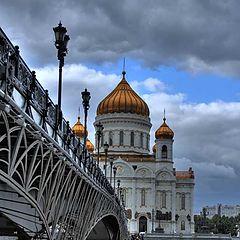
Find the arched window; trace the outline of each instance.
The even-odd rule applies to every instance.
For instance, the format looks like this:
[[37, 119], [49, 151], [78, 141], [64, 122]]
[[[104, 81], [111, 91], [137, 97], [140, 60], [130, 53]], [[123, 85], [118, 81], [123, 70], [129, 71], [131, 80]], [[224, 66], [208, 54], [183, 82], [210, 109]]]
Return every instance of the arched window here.
[[130, 135], [130, 146], [134, 146], [134, 132], [132, 131]]
[[185, 193], [182, 193], [181, 196], [181, 209], [185, 209]]
[[140, 147], [143, 148], [143, 133], [140, 133]]
[[113, 144], [113, 135], [112, 131], [109, 131], [109, 146], [112, 146]]
[[162, 158], [165, 159], [167, 158], [167, 147], [168, 146], [164, 145], [162, 147]]
[[141, 189], [141, 206], [145, 206], [145, 196], [146, 192], [145, 189]]
[[139, 232], [143, 232], [147, 231], [147, 218], [145, 216], [141, 216], [139, 219]]
[[120, 131], [119, 140], [119, 145], [122, 146], [123, 146], [124, 140], [124, 135], [123, 131]]
[[185, 230], [185, 221], [181, 221], [181, 230]]
[[165, 208], [166, 208], [166, 192], [162, 192], [162, 197], [161, 201], [162, 199], [161, 203], [162, 201], [162, 206], [160, 207]]

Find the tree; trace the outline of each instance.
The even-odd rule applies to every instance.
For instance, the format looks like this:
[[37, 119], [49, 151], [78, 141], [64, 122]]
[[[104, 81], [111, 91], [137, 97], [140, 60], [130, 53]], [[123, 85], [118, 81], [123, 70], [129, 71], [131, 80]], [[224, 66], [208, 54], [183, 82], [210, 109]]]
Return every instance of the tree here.
[[239, 225], [240, 223], [240, 213], [238, 216], [234, 217], [229, 217], [216, 215], [211, 219], [203, 219], [205, 218], [201, 215], [196, 215], [194, 216], [195, 226], [195, 231], [196, 233], [200, 233], [203, 226], [203, 222], [209, 230], [209, 231], [214, 233], [215, 234], [231, 234], [231, 236], [236, 236], [237, 234], [237, 230], [236, 225]]

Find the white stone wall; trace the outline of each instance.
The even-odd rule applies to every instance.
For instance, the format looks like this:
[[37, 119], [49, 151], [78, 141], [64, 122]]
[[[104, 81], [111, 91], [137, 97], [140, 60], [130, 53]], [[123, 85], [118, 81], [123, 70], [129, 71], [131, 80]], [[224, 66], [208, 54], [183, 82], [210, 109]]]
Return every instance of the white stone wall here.
[[[151, 126], [150, 119], [149, 117], [136, 114], [126, 113], [113, 113], [111, 114], [105, 114], [97, 116], [95, 120], [94, 127], [97, 123], [101, 122], [104, 128], [103, 131], [103, 136], [104, 142], [109, 143], [109, 132], [112, 132], [113, 138], [113, 144], [109, 148], [109, 152], [135, 153], [148, 154], [149, 152], [149, 134]], [[122, 146], [120, 146], [120, 131], [123, 131], [124, 135], [124, 141]], [[132, 130], [134, 133], [134, 146], [131, 146], [130, 137]], [[143, 135], [143, 146], [140, 145], [140, 138], [141, 132]], [[104, 152], [103, 148], [100, 143], [100, 152]], [[95, 146], [97, 146], [97, 136], [95, 136]]]
[[[176, 223], [176, 232], [184, 233], [185, 234], [194, 232], [194, 228], [193, 203], [193, 198], [194, 180], [192, 179], [179, 179], [181, 180], [177, 180], [176, 187], [176, 213], [179, 217], [178, 221]], [[181, 198], [182, 194], [185, 194], [185, 209], [181, 209]], [[181, 222], [184, 221], [185, 223], [185, 230], [181, 230]], [[187, 218], [188, 214], [190, 217], [190, 222]]]
[[[194, 232], [193, 213], [193, 195], [194, 179], [177, 180], [174, 175], [173, 164], [173, 139], [157, 139], [156, 144], [157, 148], [156, 157], [149, 160], [144, 160], [143, 156], [149, 153], [149, 147], [147, 147], [151, 125], [149, 117], [145, 117], [140, 115], [127, 113], [115, 113], [100, 115], [96, 117], [94, 125], [100, 122], [103, 124], [104, 128], [103, 132], [104, 136], [104, 142], [109, 143], [109, 132], [112, 131], [113, 143], [109, 148], [109, 153], [119, 157], [114, 159], [114, 164], [117, 168], [116, 183], [118, 179], [121, 180], [121, 188], [123, 188], [125, 193], [125, 199], [126, 209], [131, 209], [132, 217], [128, 221], [128, 226], [131, 233], [139, 233], [139, 217], [147, 217], [147, 231], [150, 232], [154, 229], [159, 226], [159, 221], [155, 219], [156, 210], [160, 210], [164, 215], [167, 211], [172, 213], [172, 220], [161, 220], [160, 224], [164, 229], [164, 233], [184, 233], [188, 234]], [[185, 193], [186, 198], [185, 209], [180, 208], [180, 193]], [[124, 157], [124, 154], [139, 154], [139, 158], [132, 160]], [[161, 195], [164, 191], [166, 194], [166, 207], [162, 207]], [[167, 145], [167, 158], [162, 158], [162, 146]], [[130, 139], [131, 131], [134, 131], [135, 137], [134, 142], [134, 146], [130, 146]], [[124, 131], [124, 139], [123, 146], [120, 146], [120, 131]], [[141, 193], [144, 188], [145, 194], [145, 205], [141, 201]], [[140, 134], [143, 133], [143, 146], [140, 146]], [[181, 230], [181, 221], [185, 221], [185, 230]], [[107, 173], [108, 178], [110, 175], [110, 166], [108, 162]], [[175, 214], [179, 214], [179, 218], [177, 222], [175, 220]], [[187, 215], [190, 215], [191, 219], [187, 221]], [[100, 161], [100, 166], [103, 166], [104, 162]], [[99, 152], [104, 152], [103, 146]], [[136, 170], [132, 166], [137, 166]], [[154, 216], [151, 215], [154, 210]], [[95, 146], [98, 146], [96, 141]]]
[[167, 158], [164, 160], [172, 161], [173, 157], [173, 148], [172, 150], [173, 140], [171, 139], [164, 139], [166, 140], [160, 139], [156, 139], [156, 160], [161, 160], [162, 158], [162, 148], [165, 144], [167, 147]]
[[[172, 221], [161, 221], [161, 225], [164, 229], [165, 233], [180, 233], [180, 232], [188, 234], [194, 232], [193, 213], [193, 193], [194, 183], [193, 179], [177, 180], [173, 174], [173, 168], [170, 172], [164, 161], [160, 169], [156, 168], [157, 162], [148, 161], [141, 162], [140, 159], [136, 162], [126, 161], [126, 159], [119, 158], [113, 162], [116, 167], [117, 166], [116, 182], [120, 178], [122, 188], [126, 189], [126, 209], [131, 209], [132, 213], [132, 217], [128, 223], [130, 233], [137, 233], [139, 229], [139, 218], [144, 215], [147, 219], [147, 224], [148, 232], [152, 232], [152, 218], [148, 217], [152, 214], [152, 209], [156, 214], [156, 210], [160, 210], [164, 213], [168, 212], [172, 212]], [[185, 192], [186, 198], [185, 208], [183, 211], [180, 207], [180, 194]], [[166, 192], [166, 208], [161, 208], [161, 200], [160, 195], [162, 191]], [[145, 200], [145, 205], [141, 205], [141, 190], [145, 188], [146, 193]], [[185, 221], [185, 230], [181, 230], [181, 221]], [[159, 225], [158, 221], [154, 219], [154, 229]], [[179, 218], [177, 222], [175, 222], [175, 215], [178, 214]], [[190, 223], [187, 218], [188, 213], [191, 217]], [[137, 170], [133, 169], [132, 165], [137, 165]], [[107, 176], [110, 177], [109, 168], [109, 164]]]

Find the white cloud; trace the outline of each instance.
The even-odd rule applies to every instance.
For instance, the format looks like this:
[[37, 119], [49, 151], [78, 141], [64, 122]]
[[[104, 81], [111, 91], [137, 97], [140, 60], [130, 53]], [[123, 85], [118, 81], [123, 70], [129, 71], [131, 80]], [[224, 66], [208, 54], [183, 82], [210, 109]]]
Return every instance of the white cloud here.
[[142, 81], [138, 81], [136, 80], [131, 82], [131, 85], [133, 89], [137, 92], [140, 92], [142, 90], [145, 92], [158, 92], [156, 91], [164, 92], [162, 91], [166, 90], [166, 86], [163, 82], [156, 78], [148, 78]]
[[[81, 113], [82, 123], [84, 118], [82, 107], [82, 100], [81, 93], [86, 87], [91, 94], [88, 122], [89, 137], [94, 144], [94, 131], [92, 123], [94, 122], [96, 111], [97, 105], [117, 84], [120, 80], [120, 76], [112, 74], [105, 74], [100, 71], [97, 71], [93, 69], [90, 69], [80, 64], [74, 64], [72, 65], [65, 65], [63, 71], [62, 106], [63, 112], [66, 119], [70, 121], [71, 127], [77, 120], [77, 116], [79, 105], [81, 108]], [[57, 100], [58, 78], [58, 68], [53, 66], [37, 69], [36, 72], [37, 78], [45, 88], [49, 90], [50, 96], [56, 104]]]

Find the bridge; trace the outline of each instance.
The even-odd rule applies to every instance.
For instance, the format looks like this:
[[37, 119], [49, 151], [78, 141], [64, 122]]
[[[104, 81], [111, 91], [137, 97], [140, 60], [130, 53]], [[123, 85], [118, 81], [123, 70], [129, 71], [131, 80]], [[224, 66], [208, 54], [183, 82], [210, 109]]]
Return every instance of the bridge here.
[[58, 108], [49, 97], [48, 91], [43, 88], [36, 78], [35, 72], [30, 70], [20, 55], [18, 46], [13, 46], [1, 28], [0, 31], [0, 236], [10, 236], [14, 239], [68, 239], [91, 240], [95, 239], [114, 240], [127, 239], [127, 223], [123, 205], [112, 187], [95, 161], [90, 154], [85, 152], [84, 146], [71, 130], [69, 123], [62, 116], [59, 129]]

